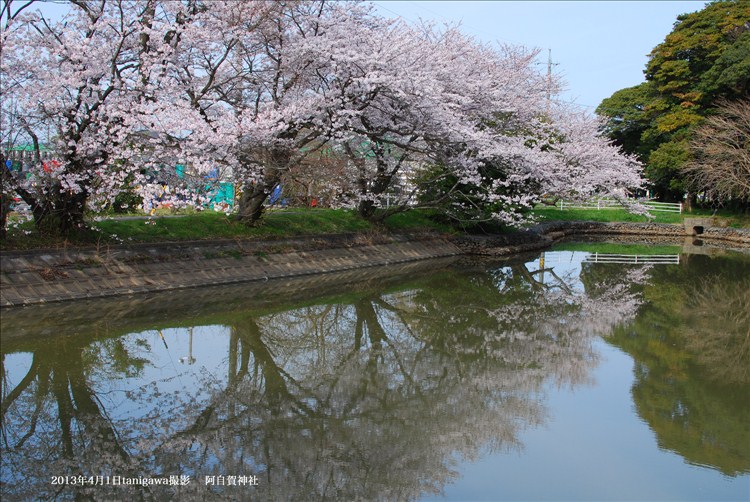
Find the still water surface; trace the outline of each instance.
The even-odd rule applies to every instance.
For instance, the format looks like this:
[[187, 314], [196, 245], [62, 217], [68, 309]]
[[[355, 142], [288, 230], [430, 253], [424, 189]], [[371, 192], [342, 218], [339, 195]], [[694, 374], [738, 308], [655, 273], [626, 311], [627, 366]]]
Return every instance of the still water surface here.
[[[55, 499], [156, 500], [749, 500], [750, 484], [750, 257], [732, 252], [714, 256], [681, 254], [681, 249], [607, 248], [602, 256], [593, 244], [563, 248], [509, 261], [433, 262], [335, 280], [331, 276], [267, 285], [253, 284], [115, 301], [48, 306], [2, 313], [2, 500]], [[640, 263], [610, 263], [635, 260], [608, 255], [641, 253]], [[171, 482], [172, 486], [122, 484], [127, 480], [144, 483]], [[643, 254], [672, 255], [644, 260]]]

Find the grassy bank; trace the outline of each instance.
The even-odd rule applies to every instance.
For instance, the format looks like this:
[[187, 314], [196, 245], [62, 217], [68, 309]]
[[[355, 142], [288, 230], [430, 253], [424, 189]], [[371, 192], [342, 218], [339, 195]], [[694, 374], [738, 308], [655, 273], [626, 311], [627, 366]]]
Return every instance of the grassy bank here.
[[425, 230], [452, 231], [449, 227], [435, 223], [426, 212], [414, 211], [395, 215], [387, 219], [382, 226], [375, 225], [361, 218], [356, 212], [342, 209], [301, 208], [268, 211], [260, 223], [254, 227], [245, 226], [224, 213], [209, 211], [176, 215], [170, 214], [160, 215], [152, 219], [132, 216], [109, 218], [91, 222], [91, 229], [76, 233], [65, 239], [46, 237], [39, 234], [30, 221], [10, 229], [8, 237], [1, 245], [3, 249], [21, 249], [54, 248], [69, 246], [77, 246], [197, 240], [240, 239], [265, 239], [360, 232], [405, 231]]
[[652, 221], [658, 223], [680, 224], [685, 217], [704, 217], [715, 216], [727, 226], [738, 228], [750, 228], [750, 215], [719, 211], [715, 213], [711, 210], [697, 209], [689, 213], [651, 212], [651, 218], [642, 215], [632, 214], [623, 209], [617, 209], [611, 208], [599, 210], [595, 209], [568, 209], [562, 210], [552, 207], [538, 207], [534, 212], [539, 221], [590, 221], [613, 222], [647, 222]]
[[[30, 221], [10, 229], [8, 238], [0, 244], [3, 249], [23, 249], [56, 248], [68, 246], [91, 246], [112, 244], [196, 240], [237, 239], [262, 239], [361, 232], [436, 230], [442, 232], [457, 232], [450, 227], [436, 222], [429, 211], [414, 210], [391, 216], [381, 225], [375, 225], [363, 219], [354, 211], [340, 209], [310, 208], [295, 208], [268, 211], [261, 222], [255, 227], [248, 227], [239, 223], [231, 216], [212, 211], [194, 212], [179, 215], [163, 214], [149, 220], [144, 217], [112, 217], [91, 222], [91, 229], [77, 233], [66, 239], [52, 238], [39, 235]], [[650, 221], [644, 216], [631, 214], [622, 209], [593, 210], [589, 209], [561, 209], [541, 207], [533, 211], [537, 221], [574, 220], [621, 222], [643, 222]], [[698, 211], [690, 214], [654, 213], [655, 221], [659, 223], [680, 223], [685, 216], [710, 216], [711, 211]], [[727, 224], [736, 227], [750, 227], [750, 216], [721, 214]]]
[[610, 208], [601, 210], [591, 209], [567, 209], [563, 210], [553, 207], [538, 207], [534, 212], [539, 221], [590, 221], [613, 222], [646, 222], [651, 221], [659, 223], [681, 223], [683, 215], [676, 213], [660, 212], [652, 213], [653, 218], [649, 218], [643, 215], [633, 214], [624, 209], [620, 209]]

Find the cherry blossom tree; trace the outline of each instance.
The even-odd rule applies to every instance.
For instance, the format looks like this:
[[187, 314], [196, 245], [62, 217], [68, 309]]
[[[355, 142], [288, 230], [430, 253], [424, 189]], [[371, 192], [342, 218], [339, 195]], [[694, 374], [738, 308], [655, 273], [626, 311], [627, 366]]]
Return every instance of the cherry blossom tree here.
[[540, 178], [542, 185], [541, 193], [549, 197], [563, 197], [585, 199], [594, 196], [611, 196], [625, 203], [625, 196], [642, 186], [641, 165], [633, 156], [625, 154], [609, 140], [600, 133], [603, 121], [587, 113], [564, 106], [555, 109], [552, 115], [554, 127], [551, 137], [547, 139], [547, 169]]
[[[316, 73], [327, 76], [321, 91], [329, 101], [327, 140], [335, 145], [352, 161], [350, 179], [359, 188], [346, 202], [357, 207], [362, 216], [377, 220], [417, 204], [445, 206], [463, 185], [475, 187], [475, 204], [493, 218], [510, 223], [521, 220], [519, 211], [530, 207], [544, 195], [588, 196], [595, 194], [623, 196], [627, 189], [640, 187], [639, 165], [599, 136], [597, 121], [576, 111], [551, 104], [549, 94], [557, 90], [561, 83], [544, 79], [533, 67], [536, 51], [511, 46], [495, 47], [481, 44], [462, 34], [457, 27], [416, 26], [358, 15], [339, 16], [326, 27], [326, 36], [305, 40], [301, 49], [309, 52], [309, 61], [322, 54]], [[484, 176], [487, 166], [502, 166], [502, 177]]]
[[[195, 167], [219, 169], [241, 187], [239, 219], [251, 224], [261, 217], [265, 200], [279, 184], [284, 174], [301, 163], [304, 158], [324, 145], [322, 118], [326, 109], [319, 92], [320, 78], [309, 60], [296, 56], [295, 47], [301, 39], [321, 37], [321, 19], [335, 10], [360, 8], [354, 5], [341, 6], [320, 1], [280, 3], [251, 2], [239, 4], [230, 0], [202, 5], [196, 2], [164, 4], [160, 16], [155, 16], [144, 44], [144, 50], [151, 59], [149, 74], [144, 77], [152, 99], [144, 102], [139, 114], [148, 130], [158, 130], [161, 139], [181, 136], [178, 144], [181, 156], [189, 158]], [[160, 141], [161, 147], [169, 146], [170, 141]]]
[[[9, 19], [4, 33], [3, 94], [14, 102], [16, 120], [26, 136], [38, 146], [39, 125], [55, 130], [51, 140], [60, 162], [59, 169], [45, 171], [40, 158], [34, 160], [29, 179], [13, 178], [11, 188], [31, 205], [38, 227], [51, 226], [64, 233], [82, 224], [86, 205], [104, 204], [123, 189], [147, 185], [145, 174], [162, 172], [181, 162], [200, 180], [211, 171], [241, 187], [238, 219], [251, 225], [261, 218], [267, 198], [286, 177], [314, 179], [327, 174], [313, 161], [322, 149], [341, 160], [340, 179], [326, 179], [338, 205], [356, 207], [362, 216], [375, 221], [418, 204], [450, 208], [466, 186], [472, 187], [472, 203], [500, 221], [514, 223], [543, 195], [606, 193], [639, 185], [638, 165], [596, 137], [596, 123], [550, 104], [549, 95], [561, 85], [540, 75], [533, 65], [536, 52], [520, 47], [483, 45], [452, 26], [412, 25], [376, 16], [369, 4], [312, 0], [296, 2], [174, 1], [103, 0], [99, 2], [75, 1], [64, 19], [56, 23], [37, 13]], [[171, 190], [171, 195], [185, 203], [201, 202], [185, 190]], [[500, 167], [498, 176], [487, 176], [487, 166]]]
[[[384, 41], [371, 36], [365, 37], [364, 42], [378, 44], [370, 49], [361, 49], [356, 53], [373, 54], [380, 67], [375, 73], [381, 75], [370, 102], [356, 117], [352, 129], [364, 142], [372, 162], [361, 162], [359, 168], [359, 211], [364, 216], [386, 217], [391, 212], [403, 210], [414, 202], [416, 193], [432, 193], [437, 181], [452, 177], [454, 181], [444, 195], [452, 193], [460, 183], [480, 184], [479, 171], [483, 157], [531, 153], [522, 148], [525, 138], [516, 133], [534, 122], [536, 113], [542, 105], [544, 83], [531, 67], [535, 53], [521, 48], [505, 47], [500, 50], [481, 45], [463, 35], [455, 28], [437, 30], [430, 26], [412, 27], [397, 25], [387, 32]], [[411, 189], [403, 191], [388, 211], [375, 211], [399, 176]], [[364, 86], [372, 86], [369, 72], [359, 76]], [[426, 166], [441, 166], [434, 175], [426, 170]], [[416, 173], [420, 175], [418, 184], [414, 183]], [[356, 68], [364, 65], [352, 64]]]
[[[8, 216], [10, 212], [15, 183], [12, 175], [12, 171], [6, 163], [9, 159], [7, 154], [16, 145], [22, 133], [15, 113], [16, 105], [14, 101], [5, 97], [4, 88], [2, 88], [3, 92], [0, 102], [0, 228], [0, 238], [4, 238], [6, 234], [6, 227]], [[0, 6], [0, 61], [2, 61], [5, 50], [6, 40], [14, 23], [30, 5], [30, 2], [15, 3], [10, 0], [5, 0]], [[0, 78], [2, 74], [2, 67], [0, 67]]]
[[[129, 173], [128, 166], [133, 164], [122, 160], [128, 144], [128, 122], [139, 65], [137, 46], [139, 21], [143, 13], [141, 4], [122, 0], [102, 1], [96, 2], [72, 1], [66, 14], [60, 20], [52, 20], [38, 11], [27, 11], [18, 16], [7, 16], [13, 10], [6, 1], [3, 37], [3, 55], [0, 67], [4, 114], [10, 113], [24, 139], [33, 144], [35, 155], [29, 164], [27, 173], [11, 176], [7, 183], [31, 207], [37, 227], [65, 234], [83, 225], [84, 212], [92, 197], [116, 194], [122, 187]], [[51, 131], [47, 140], [57, 162], [53, 165], [45, 164], [40, 157], [40, 130]], [[12, 111], [6, 105], [12, 103]]]
[[[535, 51], [509, 46], [497, 48], [482, 44], [462, 34], [458, 27], [414, 26], [376, 16], [367, 5], [315, 1], [273, 4], [255, 3], [238, 9], [235, 3], [213, 2], [208, 9], [195, 4], [168, 3], [164, 10], [174, 9], [152, 40], [166, 40], [178, 25], [179, 41], [169, 49], [151, 49], [170, 54], [151, 80], [155, 93], [171, 98], [156, 98], [143, 115], [150, 120], [149, 128], [167, 124], [172, 136], [177, 129], [189, 130], [180, 148], [224, 167], [242, 187], [239, 218], [251, 224], [261, 217], [265, 200], [290, 171], [307, 170], [316, 177], [315, 163], [304, 159], [323, 147], [349, 163], [342, 177], [325, 181], [340, 188], [338, 204], [356, 207], [364, 217], [377, 220], [414, 206], [419, 194], [435, 194], [438, 182], [452, 180], [444, 194], [424, 199], [429, 206], [448, 199], [463, 183], [481, 187], [479, 204], [496, 204], [492, 216], [507, 221], [518, 221], [517, 209], [532, 206], [541, 193], [529, 193], [529, 183], [552, 191], [576, 179], [575, 191], [588, 192], [580, 171], [593, 172], [607, 165], [606, 173], [597, 175], [614, 186], [639, 184], [636, 165], [596, 138], [596, 126], [569, 113], [551, 114], [547, 95], [559, 87], [534, 70]], [[485, 188], [480, 171], [489, 162], [506, 164], [508, 175]], [[565, 146], [552, 150], [545, 136], [567, 137]], [[613, 180], [611, 172], [623, 172]], [[498, 184], [514, 190], [498, 190]]]

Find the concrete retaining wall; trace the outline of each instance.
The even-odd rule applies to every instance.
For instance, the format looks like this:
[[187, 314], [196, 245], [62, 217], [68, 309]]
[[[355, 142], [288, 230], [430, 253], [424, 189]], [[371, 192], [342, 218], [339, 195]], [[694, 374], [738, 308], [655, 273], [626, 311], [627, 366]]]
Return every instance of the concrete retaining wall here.
[[3, 253], [1, 264], [0, 306], [5, 307], [171, 290], [252, 281], [260, 281], [350, 270], [458, 255], [462, 253], [456, 245], [434, 236], [411, 239], [407, 237], [377, 238], [379, 242], [361, 236], [333, 238], [326, 242], [316, 239], [253, 244], [245, 242], [195, 243], [169, 245], [124, 247], [108, 250], [63, 250], [29, 253]]
[[[198, 242], [125, 246], [102, 249], [71, 249], [25, 252], [3, 252], [0, 261], [0, 308], [42, 303], [174, 290], [205, 286], [220, 285], [337, 272], [466, 254], [475, 255], [502, 256], [544, 249], [561, 239], [576, 236], [662, 236], [685, 239], [685, 227], [678, 225], [642, 223], [550, 222], [518, 233], [487, 236], [459, 236], [448, 239], [432, 234], [386, 236], [378, 234], [336, 236], [265, 242], [238, 241]], [[699, 237], [708, 241], [726, 242], [743, 247], [750, 247], [750, 230], [707, 227]]]
[[152, 329], [154, 325], [161, 325], [166, 316], [175, 325], [192, 326], [213, 323], [217, 315], [231, 317], [239, 313], [276, 311], [279, 305], [308, 305], [311, 298], [336, 298], [341, 295], [362, 294], [368, 291], [380, 292], [390, 286], [403, 284], [403, 278], [416, 279], [460, 262], [460, 256], [413, 261], [385, 266], [360, 268], [312, 276], [301, 276], [192, 288], [151, 292], [135, 295], [122, 295], [64, 302], [52, 302], [28, 306], [2, 309], [2, 345], [10, 351], [23, 350], [24, 344], [39, 338], [69, 336], [85, 333], [113, 334], [135, 332]]

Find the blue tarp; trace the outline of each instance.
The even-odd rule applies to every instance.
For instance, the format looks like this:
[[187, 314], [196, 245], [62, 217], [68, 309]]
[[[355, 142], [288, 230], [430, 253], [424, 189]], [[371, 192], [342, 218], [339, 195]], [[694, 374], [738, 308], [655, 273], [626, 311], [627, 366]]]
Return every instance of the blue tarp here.
[[275, 204], [280, 198], [282, 194], [282, 187], [281, 185], [277, 185], [269, 197], [269, 204]]

